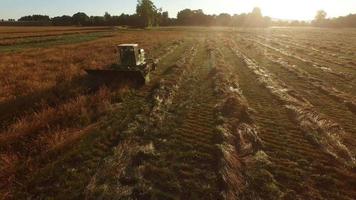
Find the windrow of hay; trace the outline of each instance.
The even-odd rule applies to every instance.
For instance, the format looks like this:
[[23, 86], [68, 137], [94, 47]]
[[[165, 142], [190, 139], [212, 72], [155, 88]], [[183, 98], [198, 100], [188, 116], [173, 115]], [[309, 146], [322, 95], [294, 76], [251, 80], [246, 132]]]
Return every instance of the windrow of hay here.
[[[167, 69], [166, 73], [169, 71], [168, 77], [161, 80], [158, 86], [158, 89], [154, 91], [153, 95], [154, 101], [154, 106], [152, 110], [150, 118], [154, 122], [154, 126], [161, 126], [165, 116], [165, 112], [169, 106], [172, 102], [175, 92], [178, 90], [183, 77], [186, 72], [186, 67], [191, 65], [195, 56], [197, 52], [196, 46], [193, 47], [183, 55], [181, 59], [178, 60], [175, 65]], [[174, 76], [174, 78], [171, 77]]]
[[347, 108], [352, 112], [356, 114], [356, 101], [355, 97], [351, 95], [341, 91], [335, 88], [325, 84], [322, 80], [314, 78], [310, 74], [294, 65], [291, 64], [287, 61], [282, 58], [277, 58], [271, 54], [265, 53], [266, 57], [271, 61], [280, 65], [290, 72], [295, 74], [298, 78], [308, 80], [309, 83], [320, 90], [320, 91], [338, 101], [344, 103]]
[[321, 71], [335, 75], [343, 78], [348, 79], [352, 78], [352, 75], [348, 73], [344, 72], [337, 72], [332, 69], [329, 67], [324, 66], [320, 65], [320, 64], [308, 59], [306, 59], [295, 54], [293, 54], [285, 50], [279, 49], [272, 46], [255, 40], [250, 39], [246, 39], [252, 42], [260, 45], [267, 48], [275, 51], [285, 56], [291, 57], [303, 62], [311, 65], [317, 69], [321, 70]]
[[163, 50], [164, 53], [160, 54], [162, 55], [157, 55], [156, 59], [155, 57], [155, 62], [158, 63], [163, 59], [169, 55], [170, 54], [174, 52], [178, 47], [184, 43], [182, 40], [176, 40], [172, 42], [168, 47]]
[[[338, 54], [334, 52], [327, 51], [316, 47], [316, 44], [311, 45], [310, 43], [307, 45], [301, 43], [301, 41], [295, 42], [297, 41], [282, 39], [278, 39], [273, 37], [269, 37], [257, 36], [257, 38], [263, 40], [268, 43], [277, 45], [285, 49], [287, 49], [295, 52], [296, 53], [302, 53], [302, 55], [307, 57], [311, 56], [320, 60], [335, 64], [339, 66], [346, 67], [351, 64], [348, 60]], [[313, 42], [315, 41], [314, 39]]]
[[108, 198], [132, 198], [140, 199], [149, 197], [152, 188], [151, 183], [142, 176], [146, 172], [145, 160], [156, 156], [154, 144], [149, 134], [161, 126], [165, 117], [165, 113], [172, 102], [175, 92], [179, 89], [180, 83], [187, 67], [191, 64], [197, 51], [194, 45], [190, 50], [185, 52], [183, 56], [177, 61], [175, 65], [167, 69], [170, 72], [156, 85], [152, 85], [153, 89], [148, 97], [151, 104], [144, 106], [143, 112], [136, 116], [134, 121], [129, 124], [127, 129], [122, 134], [125, 139], [121, 142], [113, 149], [114, 155], [105, 159], [102, 166], [92, 178], [85, 192], [87, 197]]
[[341, 141], [341, 137], [346, 134], [342, 127], [332, 121], [322, 114], [314, 111], [312, 104], [302, 97], [295, 91], [291, 89], [268, 71], [267, 69], [259, 65], [253, 60], [249, 58], [238, 50], [235, 46], [230, 46], [233, 51], [239, 58], [243, 59], [249, 69], [255, 73], [259, 77], [258, 81], [274, 95], [291, 111], [291, 115], [304, 131], [308, 137], [321, 146], [324, 151], [330, 154], [343, 163], [348, 166], [355, 166], [355, 156]]
[[259, 130], [254, 124], [247, 101], [243, 95], [238, 83], [238, 79], [237, 75], [232, 73], [231, 66], [224, 62], [224, 58], [222, 54], [219, 50], [212, 50], [217, 53], [217, 60], [211, 73], [215, 88], [216, 95], [219, 96], [220, 101], [216, 106], [216, 111], [219, 117], [219, 122], [217, 129], [222, 139], [220, 147], [223, 154], [221, 174], [226, 186], [224, 193], [225, 199], [264, 199], [266, 198], [277, 199], [283, 195], [278, 186], [278, 183], [268, 169], [272, 165], [268, 155], [262, 149], [262, 142], [258, 135]]

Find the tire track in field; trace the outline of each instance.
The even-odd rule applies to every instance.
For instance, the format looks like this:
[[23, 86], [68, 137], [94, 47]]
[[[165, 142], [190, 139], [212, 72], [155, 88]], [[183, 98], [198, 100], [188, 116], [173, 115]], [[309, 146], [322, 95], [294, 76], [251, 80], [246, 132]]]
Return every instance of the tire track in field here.
[[[333, 159], [318, 149], [315, 145], [305, 138], [305, 134], [304, 130], [290, 119], [291, 115], [289, 109], [285, 108], [279, 99], [274, 96], [277, 94], [271, 93], [260, 85], [255, 82], [260, 79], [259, 75], [253, 73], [252, 68], [248, 69], [247, 66], [252, 63], [243, 63], [241, 59], [238, 61], [234, 58], [239, 76], [241, 80], [240, 84], [244, 93], [249, 103], [256, 112], [256, 123], [261, 129], [261, 137], [265, 145], [264, 149], [276, 165], [272, 170], [272, 172], [278, 181], [282, 183], [281, 187], [285, 189], [286, 195], [293, 199], [298, 198], [315, 198], [319, 196], [319, 199], [331, 195], [335, 196], [340, 192], [339, 198], [346, 199], [355, 194], [349, 192], [351, 187], [343, 182], [343, 178], [349, 175], [342, 167], [337, 165]], [[340, 186], [340, 191], [326, 187], [321, 187], [320, 184], [326, 176], [332, 176], [336, 181], [332, 183]]]

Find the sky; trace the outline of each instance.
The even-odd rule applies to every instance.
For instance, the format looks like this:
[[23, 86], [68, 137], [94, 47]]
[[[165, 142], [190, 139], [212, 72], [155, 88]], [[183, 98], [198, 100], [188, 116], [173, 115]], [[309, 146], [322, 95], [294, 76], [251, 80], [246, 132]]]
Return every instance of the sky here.
[[[328, 13], [328, 17], [335, 17], [345, 15], [352, 13], [356, 14], [356, 0], [152, 0], [157, 7], [169, 12], [170, 17], [176, 17], [177, 12], [185, 8], [196, 9], [201, 9], [208, 14], [217, 14], [222, 13], [237, 14], [249, 12], [256, 6], [261, 8], [263, 15], [278, 19], [312, 20], [318, 10], [322, 9]], [[51, 17], [62, 15], [72, 15], [79, 11], [87, 13], [89, 15], [103, 15], [106, 11], [113, 15], [119, 15], [123, 13], [131, 14], [135, 12], [137, 0], [0, 0], [0, 19], [17, 19], [24, 15], [41, 14], [45, 14]]]

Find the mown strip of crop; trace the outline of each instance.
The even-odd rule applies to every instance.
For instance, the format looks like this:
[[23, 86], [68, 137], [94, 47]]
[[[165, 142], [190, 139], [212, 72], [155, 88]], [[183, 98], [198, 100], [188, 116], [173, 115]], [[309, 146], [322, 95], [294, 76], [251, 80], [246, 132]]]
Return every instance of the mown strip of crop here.
[[315, 61], [319, 63], [328, 65], [332, 64], [335, 68], [335, 64], [337, 69], [345, 70], [345, 68], [346, 68], [350, 69], [345, 71], [351, 71], [349, 70], [353, 67], [353, 63], [348, 60], [344, 57], [343, 58], [344, 54], [338, 54], [323, 50], [314, 48], [314, 45], [310, 45], [309, 47], [301, 44], [294, 41], [289, 41], [285, 40], [277, 39], [273, 37], [269, 37], [257, 36], [257, 38], [269, 43], [274, 46], [278, 46], [290, 51], [297, 53], [304, 57], [309, 57]]
[[[137, 116], [135, 120], [130, 123], [129, 127], [126, 131], [129, 135], [127, 139], [132, 147], [128, 147], [123, 143], [118, 145], [115, 149], [115, 154], [107, 159], [102, 168], [98, 170], [93, 179], [86, 192], [87, 195], [97, 198], [130, 198], [143, 199], [161, 195], [155, 191], [151, 182], [147, 180], [146, 174], [149, 169], [148, 162], [157, 156], [156, 147], [157, 138], [156, 133], [156, 129], [160, 127], [165, 119], [165, 112], [172, 102], [172, 98], [180, 87], [181, 80], [186, 71], [186, 67], [191, 64], [197, 48], [193, 47], [183, 53], [181, 58], [176, 62], [177, 64], [167, 68], [163, 72], [160, 77], [161, 79], [157, 84], [155, 88], [150, 94], [151, 102], [147, 104], [144, 112]], [[121, 155], [121, 152], [129, 152], [130, 156], [126, 156], [124, 160], [115, 155]], [[104, 189], [110, 191], [105, 193]], [[120, 170], [117, 170], [118, 166]]]
[[[251, 60], [246, 60], [238, 54], [238, 59], [232, 57], [230, 52], [229, 60], [234, 61], [240, 78], [240, 84], [244, 95], [253, 109], [255, 110], [256, 124], [261, 128], [261, 132], [260, 136], [263, 141], [264, 146], [263, 150], [266, 151], [273, 163], [270, 169], [275, 178], [282, 184], [277, 184], [288, 198], [318, 198], [322, 198], [326, 196], [332, 196], [347, 199], [349, 195], [350, 187], [342, 181], [343, 177], [347, 177], [350, 172], [344, 171], [341, 165], [335, 168], [331, 167], [325, 167], [322, 165], [334, 166], [334, 161], [328, 156], [316, 148], [305, 136], [305, 131], [292, 120], [289, 109], [285, 107], [278, 96], [281, 91], [272, 91], [275, 87], [270, 87], [268, 83], [263, 83], [264, 80], [268, 80], [268, 77], [260, 76], [257, 68], [251, 67], [254, 65]], [[334, 188], [334, 185], [339, 185], [341, 189]], [[258, 79], [262, 84], [255, 83]], [[233, 45], [234, 53], [237, 47]], [[233, 42], [227, 41], [230, 46]], [[229, 54], [227, 50], [223, 52]], [[315, 188], [310, 188], [311, 184]], [[350, 184], [354, 181], [350, 180]]]
[[265, 48], [270, 51], [273, 51], [281, 55], [287, 60], [297, 64], [301, 68], [312, 75], [325, 79], [332, 82], [334, 86], [338, 88], [351, 94], [356, 95], [355, 90], [352, 88], [356, 86], [354, 70], [341, 70], [337, 68], [333, 67], [329, 67], [328, 65], [324, 65], [301, 56], [295, 54], [289, 51], [279, 48], [274, 47], [271, 45], [257, 41], [252, 39], [253, 40], [247, 40], [251, 42], [250, 43], [258, 45]]
[[114, 35], [110, 32], [95, 32], [93, 33], [80, 33], [72, 35], [67, 35], [53, 36], [43, 39], [45, 38], [35, 39], [27, 39], [14, 44], [5, 45], [0, 45], [0, 53], [15, 52], [30, 48], [43, 48], [52, 47], [57, 45], [72, 44], [86, 42], [94, 40], [99, 38], [110, 37]]
[[219, 47], [215, 49], [217, 56], [217, 61], [211, 74], [214, 81], [216, 97], [218, 96], [219, 102], [216, 107], [216, 111], [218, 114], [218, 122], [217, 130], [220, 135], [222, 143], [220, 147], [223, 155], [221, 167], [221, 174], [225, 184], [224, 195], [224, 199], [268, 199], [279, 198], [286, 195], [280, 189], [280, 184], [271, 173], [272, 162], [267, 154], [262, 148], [262, 142], [259, 136], [260, 134], [259, 128], [256, 126], [252, 115], [252, 111], [249, 106], [247, 100], [243, 95], [239, 83], [239, 78], [235, 71], [233, 66], [226, 61], [227, 57]]
[[280, 76], [280, 79], [284, 81], [287, 85], [292, 87], [313, 105], [314, 109], [320, 113], [325, 114], [327, 119], [337, 122], [337, 124], [331, 125], [334, 123], [329, 122], [330, 126], [336, 126], [340, 125], [346, 131], [341, 131], [340, 128], [334, 131], [339, 133], [340, 136], [343, 143], [347, 144], [352, 153], [355, 148], [353, 134], [356, 130], [355, 122], [356, 124], [355, 115], [356, 101], [354, 96], [338, 90], [325, 80], [323, 79], [313, 77], [302, 69], [300, 69], [299, 65], [294, 65], [286, 61], [284, 57], [280, 57], [273, 52], [264, 49], [254, 48], [255, 49], [248, 48], [244, 45], [240, 45], [248, 54], [252, 56], [261, 63], [269, 70], [276, 75]]

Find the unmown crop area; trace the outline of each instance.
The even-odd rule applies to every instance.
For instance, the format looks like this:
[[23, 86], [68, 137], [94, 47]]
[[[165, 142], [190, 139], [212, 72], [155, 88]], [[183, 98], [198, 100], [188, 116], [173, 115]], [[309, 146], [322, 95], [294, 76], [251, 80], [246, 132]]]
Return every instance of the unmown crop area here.
[[[131, 29], [55, 27], [27, 28], [0, 27], [0, 199], [252, 199], [338, 199], [350, 200], [356, 197], [356, 29], [283, 28], [251, 29], [211, 28], [190, 28], [178, 27], [141, 30]], [[152, 72], [150, 82], [140, 88], [133, 88], [128, 85], [93, 84], [84, 69], [104, 68], [117, 61], [116, 44], [137, 43], [158, 63], [157, 71]]]

